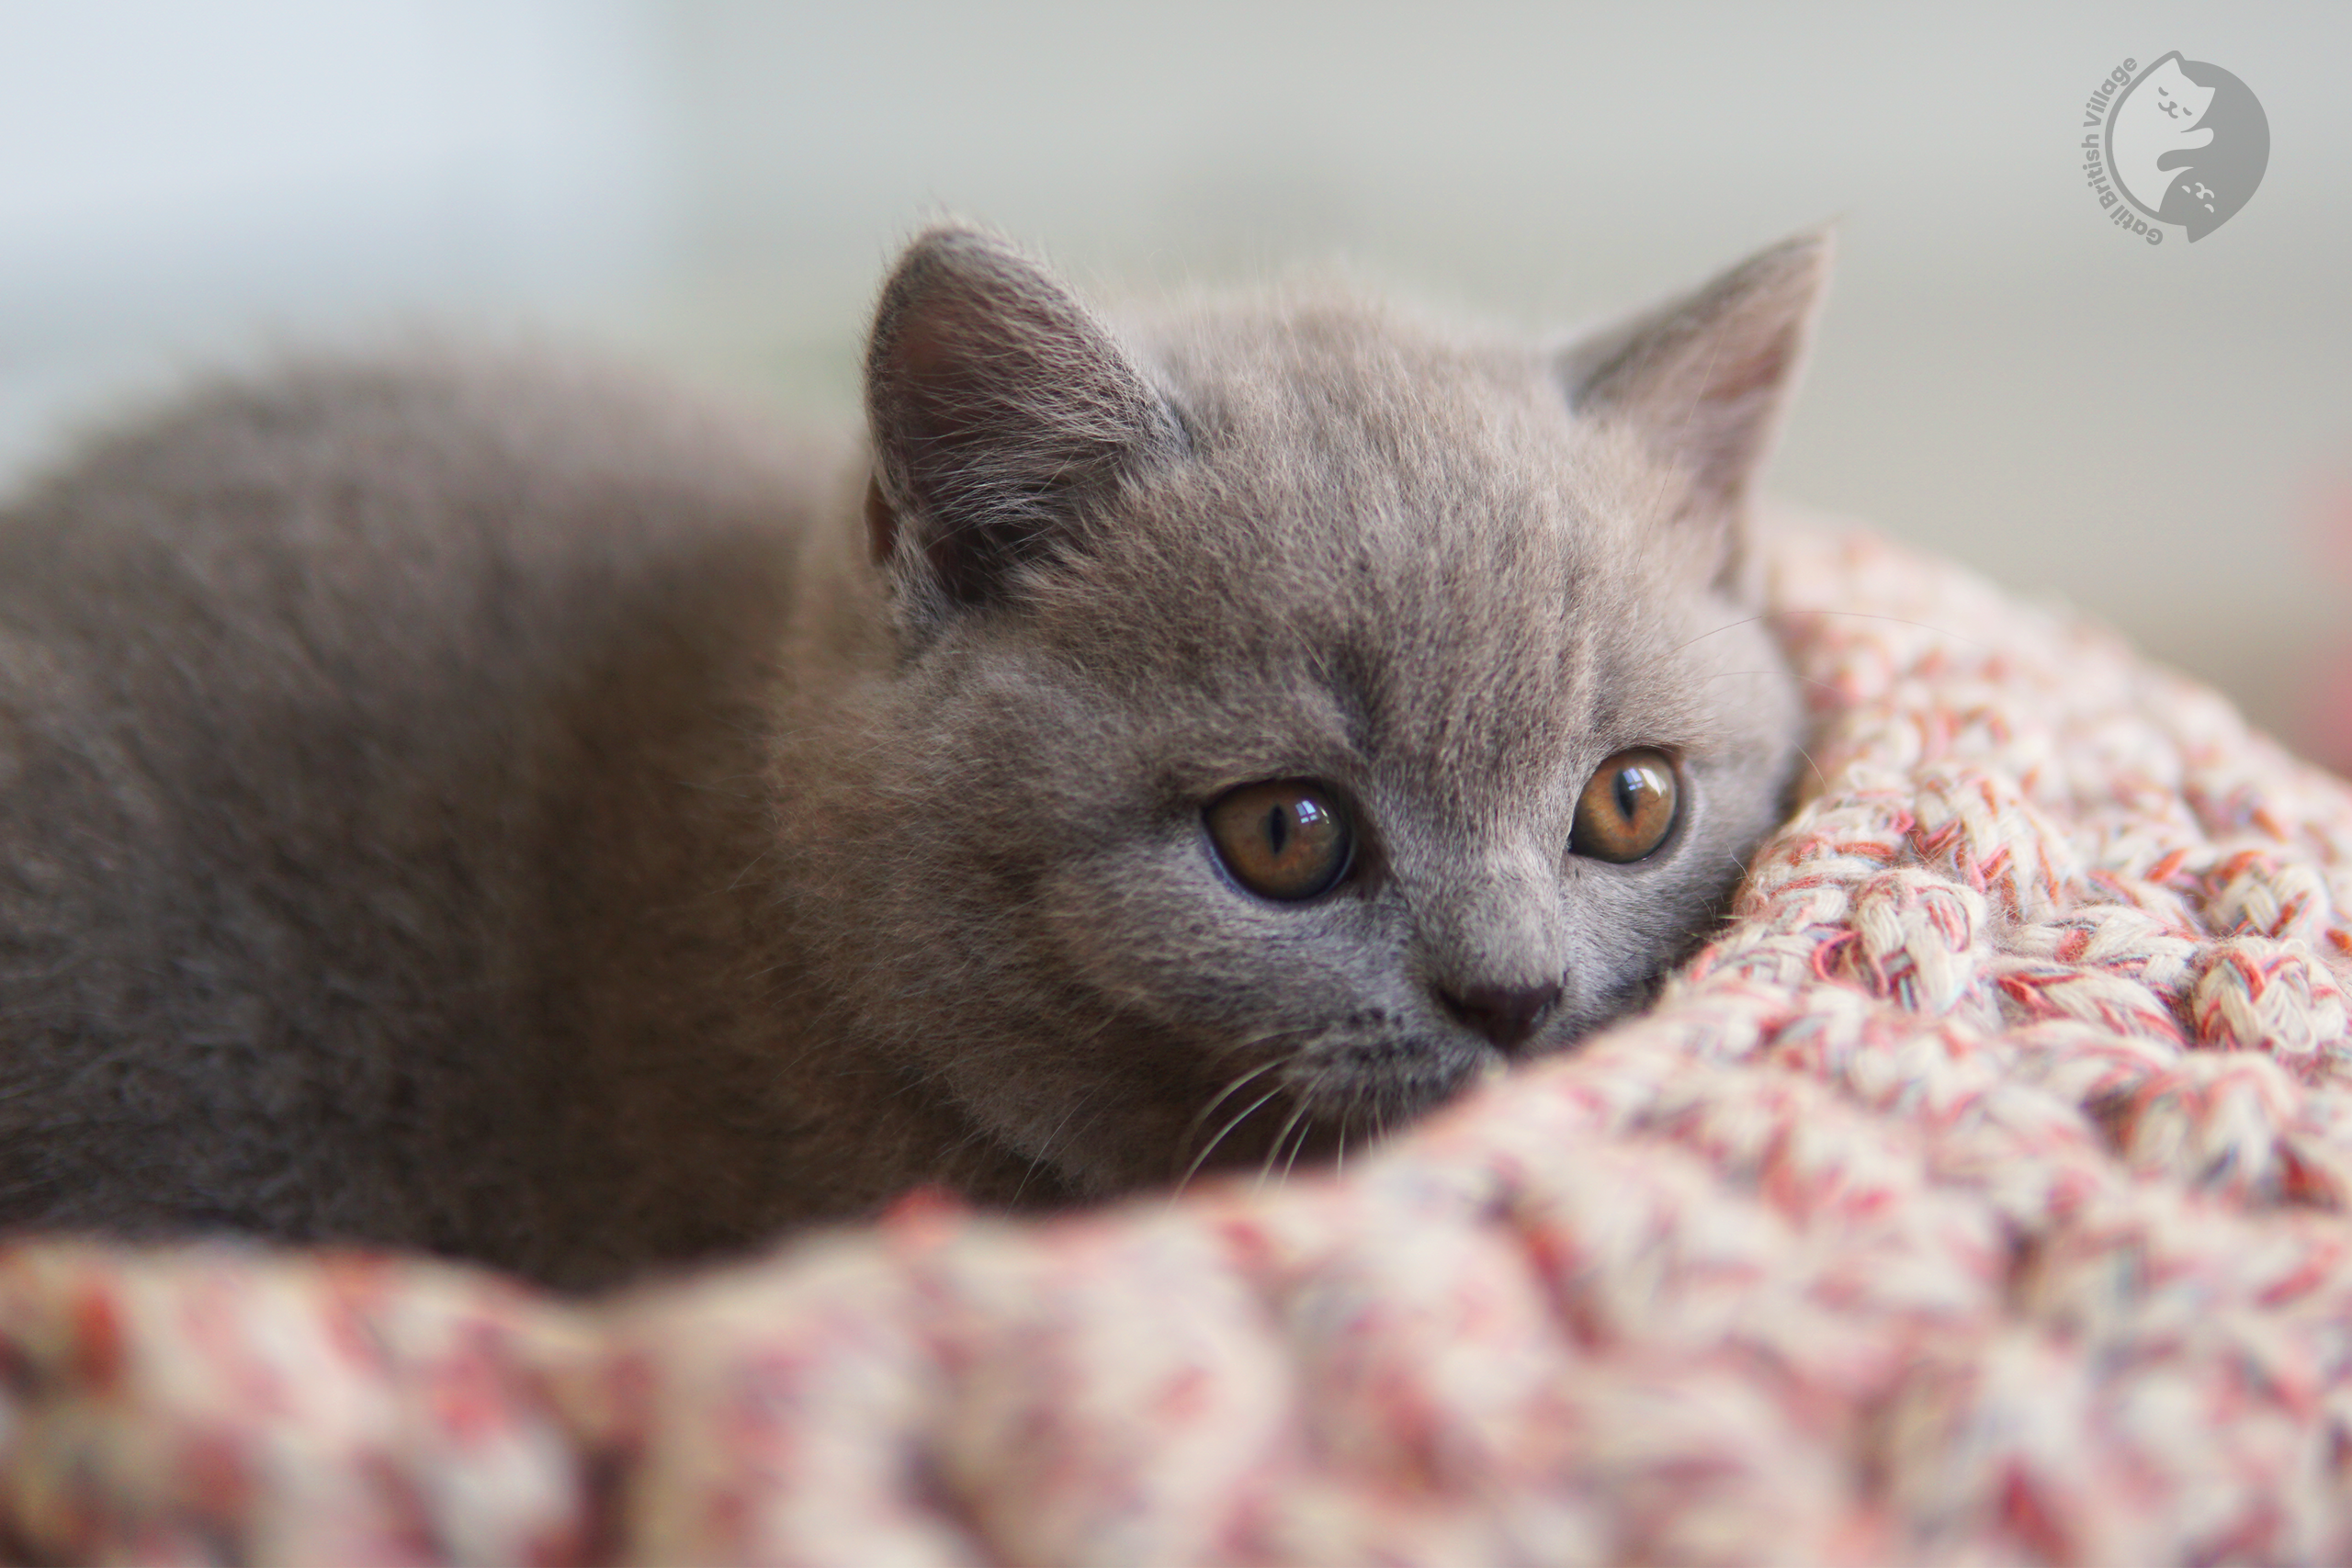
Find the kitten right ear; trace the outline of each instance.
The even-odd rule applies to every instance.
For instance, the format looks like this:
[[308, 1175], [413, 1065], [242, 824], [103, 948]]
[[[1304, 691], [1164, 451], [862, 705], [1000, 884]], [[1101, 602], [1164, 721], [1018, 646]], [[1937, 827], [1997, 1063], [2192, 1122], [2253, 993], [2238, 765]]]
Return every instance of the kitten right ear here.
[[1100, 322], [1045, 269], [992, 235], [947, 226], [922, 234], [910, 246], [884, 285], [866, 358], [865, 398], [876, 467], [866, 502], [869, 536], [876, 560], [888, 564], [904, 595], [930, 615], [996, 599], [1015, 570], [1073, 546], [1082, 502], [1132, 466], [1181, 446], [1182, 430], [1165, 403]]
[[1577, 414], [1623, 420], [1689, 476], [1683, 513], [1729, 536], [1731, 557], [1750, 483], [1768, 451], [1806, 344], [1832, 254], [1831, 233], [1823, 230], [1802, 234], [1762, 251], [1689, 295], [1570, 346], [1555, 360], [1555, 372]]

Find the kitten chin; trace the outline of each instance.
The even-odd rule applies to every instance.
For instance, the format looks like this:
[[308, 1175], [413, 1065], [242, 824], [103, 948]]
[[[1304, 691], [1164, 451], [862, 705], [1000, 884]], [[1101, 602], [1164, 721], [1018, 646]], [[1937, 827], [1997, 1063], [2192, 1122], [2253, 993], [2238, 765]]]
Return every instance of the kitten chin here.
[[86, 449], [0, 513], [0, 1220], [140, 1235], [220, 1229], [431, 1248], [581, 1287], [873, 1211], [921, 1180], [1012, 1205], [1068, 1202], [1237, 1167], [1280, 1170], [1358, 1150], [1499, 1066], [1561, 1047], [1639, 1002], [1713, 921], [1788, 787], [1800, 719], [1791, 681], [1742, 584], [1747, 497], [1803, 349], [1828, 249], [1818, 235], [1782, 243], [1664, 308], [1561, 346], [1460, 333], [1364, 299], [1304, 291], [1211, 304], [1114, 330], [1034, 260], [984, 232], [944, 227], [916, 239], [885, 282], [868, 347], [865, 441], [799, 439], [618, 373], [551, 359], [388, 355], [220, 386]]

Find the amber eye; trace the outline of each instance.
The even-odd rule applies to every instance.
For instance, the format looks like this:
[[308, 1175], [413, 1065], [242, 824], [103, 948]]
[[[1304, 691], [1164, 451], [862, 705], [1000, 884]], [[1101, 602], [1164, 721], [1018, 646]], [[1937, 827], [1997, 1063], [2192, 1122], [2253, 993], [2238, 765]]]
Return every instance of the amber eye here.
[[1606, 862], [1625, 863], [1639, 860], [1657, 848], [1675, 824], [1679, 794], [1673, 763], [1654, 749], [1632, 749], [1614, 754], [1600, 765], [1588, 783], [1578, 803], [1570, 846], [1573, 852]]
[[1309, 899], [1328, 891], [1348, 871], [1353, 838], [1345, 815], [1330, 793], [1309, 782], [1283, 781], [1245, 785], [1229, 792], [1211, 805], [1205, 816], [1211, 838], [1222, 863], [1244, 887], [1267, 898], [1288, 901]]

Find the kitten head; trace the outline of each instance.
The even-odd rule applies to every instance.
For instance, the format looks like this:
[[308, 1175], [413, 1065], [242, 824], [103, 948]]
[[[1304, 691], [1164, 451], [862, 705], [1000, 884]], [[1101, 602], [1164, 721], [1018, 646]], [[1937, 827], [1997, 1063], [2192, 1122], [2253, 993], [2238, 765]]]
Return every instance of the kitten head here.
[[844, 993], [863, 1038], [950, 1096], [977, 1129], [1082, 1192], [1163, 1180], [1216, 1145], [1212, 1164], [1339, 1150], [1438, 1102], [1487, 1066], [1559, 1047], [1637, 1002], [1709, 926], [1780, 807], [1796, 751], [1799, 710], [1785, 667], [1740, 588], [1747, 493], [1801, 351], [1827, 256], [1818, 235], [1774, 247], [1680, 301], [1562, 350], [1461, 336], [1355, 299], [1310, 294], [1181, 312], [1129, 337], [1112, 331], [1039, 265], [989, 235], [944, 228], [916, 241], [886, 285], [868, 355], [871, 553], [888, 583], [897, 667], [875, 690], [838, 838], [857, 979]]

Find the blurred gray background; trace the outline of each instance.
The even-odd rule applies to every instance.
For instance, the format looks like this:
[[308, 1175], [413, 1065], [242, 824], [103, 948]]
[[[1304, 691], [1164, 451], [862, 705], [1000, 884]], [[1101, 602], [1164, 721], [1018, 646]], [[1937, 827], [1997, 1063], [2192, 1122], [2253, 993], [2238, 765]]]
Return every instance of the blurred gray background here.
[[[2352, 8], [2338, 5], [1698, 5], [871, 4], [827, 6], [620, 0], [0, 1], [0, 475], [17, 474], [74, 430], [223, 356], [421, 321], [588, 333], [797, 408], [848, 412], [861, 322], [880, 265], [913, 225], [947, 209], [989, 219], [1095, 284], [1134, 290], [1338, 258], [1420, 296], [1533, 326], [1568, 324], [1695, 280], [1765, 241], [1833, 217], [1843, 226], [1842, 270], [1773, 488], [1964, 558], [2016, 588], [2073, 602], [2232, 693], [2263, 723], [2346, 767], [2352, 756]], [[2126, 55], [2144, 65], [2174, 49], [2237, 73], [2267, 107], [2273, 150], [2259, 194], [2215, 234], [2151, 248], [2109, 225], [2080, 175], [2083, 100]]]

